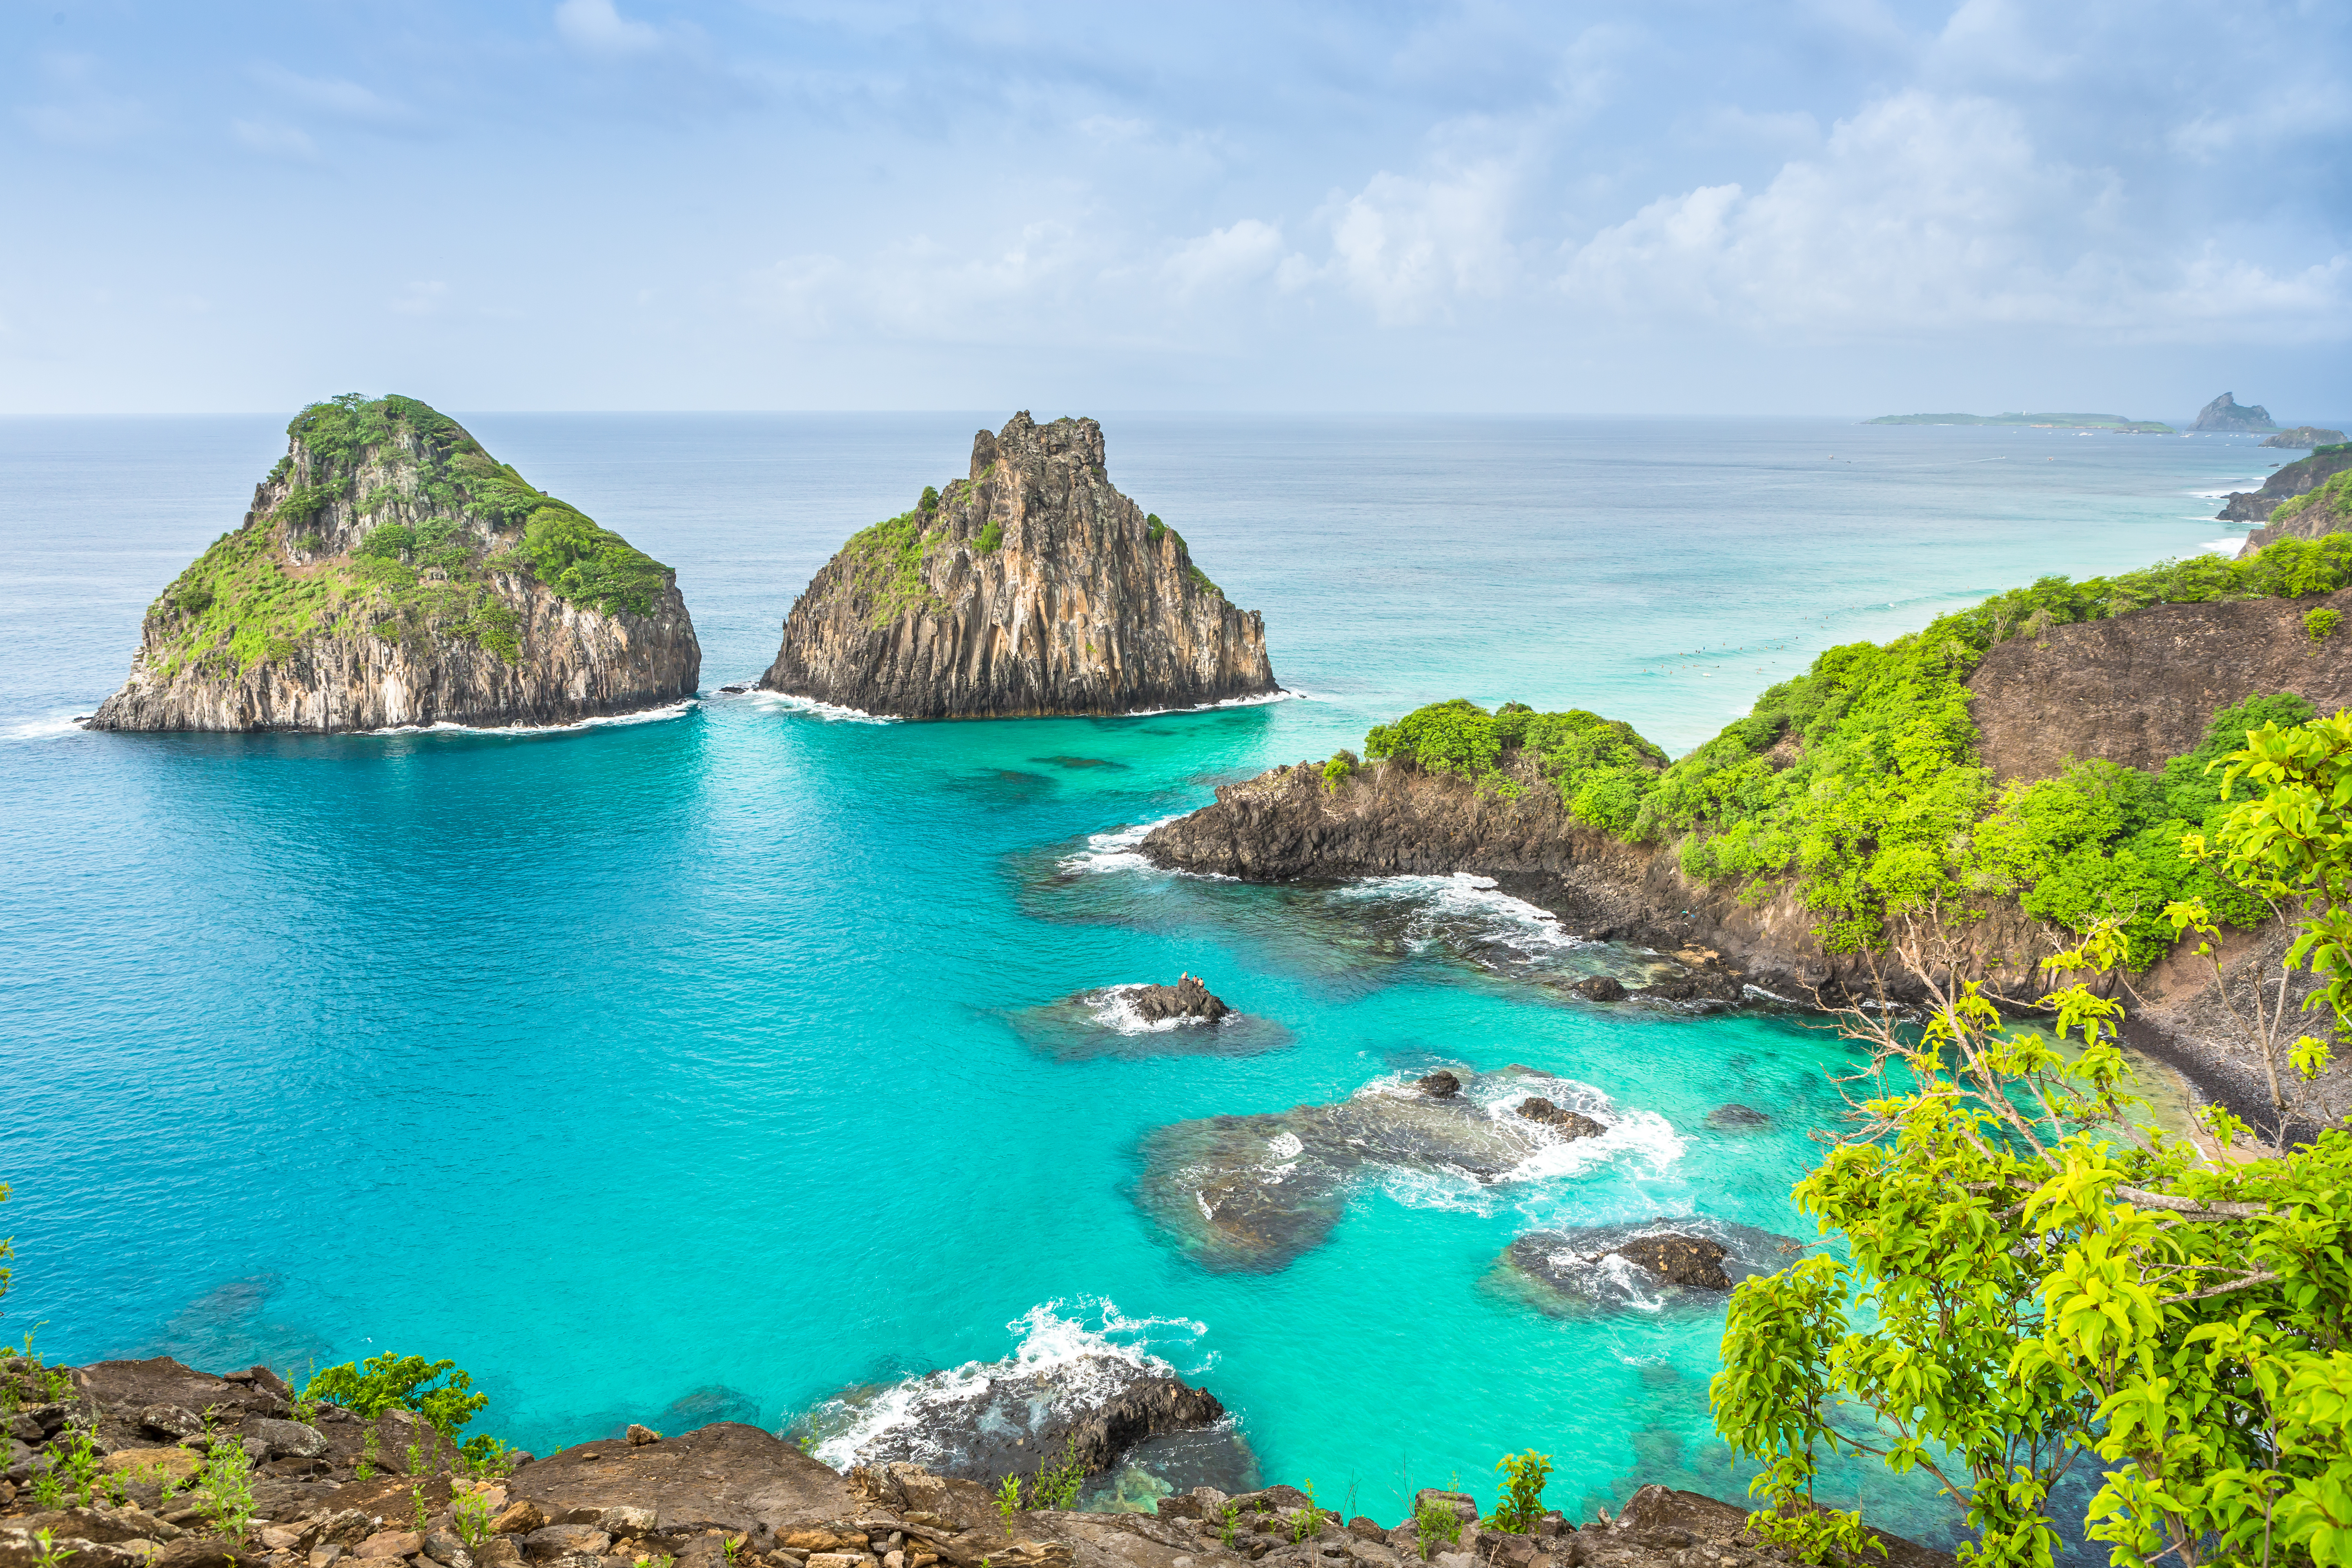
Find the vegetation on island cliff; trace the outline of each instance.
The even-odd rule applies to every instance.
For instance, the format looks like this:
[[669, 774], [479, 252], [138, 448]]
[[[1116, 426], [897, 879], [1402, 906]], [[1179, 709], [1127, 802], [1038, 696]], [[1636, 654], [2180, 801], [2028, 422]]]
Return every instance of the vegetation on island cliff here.
[[2161, 910], [2172, 900], [2200, 898], [2219, 921], [2250, 926], [2263, 913], [2260, 903], [2181, 845], [2184, 835], [2212, 832], [2228, 805], [2207, 765], [2263, 721], [2295, 722], [2311, 715], [2298, 698], [2259, 698], [2216, 715], [2202, 744], [2154, 778], [2103, 762], [2077, 763], [2062, 777], [1998, 789], [1978, 759], [1966, 678], [1995, 643], [2160, 604], [2321, 594], [2352, 584], [2352, 534], [2279, 541], [2242, 563], [2209, 555], [2078, 583], [2055, 575], [1993, 597], [1884, 646], [1857, 642], [1823, 652], [1806, 675], [1768, 689], [1747, 716], [1675, 763], [1626, 725], [1580, 711], [1541, 715], [1510, 703], [1491, 715], [1462, 700], [1433, 705], [1370, 731], [1364, 751], [1461, 776], [1495, 794], [1517, 794], [1507, 759], [1528, 756], [1577, 819], [1633, 842], [1676, 843], [1682, 868], [1697, 879], [1736, 880], [1759, 899], [1787, 885], [1819, 919], [1832, 952], [1881, 944], [1888, 913], [1947, 894], [2018, 897], [2028, 911], [2077, 931], [2106, 912], [2122, 918], [2126, 963], [2145, 968], [2176, 939]]
[[[293, 479], [275, 506], [215, 542], [166, 589], [154, 608], [178, 616], [160, 666], [166, 679], [191, 663], [228, 677], [323, 637], [442, 637], [471, 641], [511, 663], [520, 658], [520, 617], [495, 589], [500, 574], [535, 579], [569, 602], [606, 614], [649, 614], [670, 583], [669, 570], [569, 505], [529, 485], [511, 466], [498, 463], [457, 424], [421, 402], [396, 395], [371, 401], [352, 393], [305, 408], [287, 427], [296, 448], [270, 475], [269, 485]], [[311, 561], [325, 546], [320, 516], [341, 502], [373, 524], [347, 550]], [[359, 493], [363, 473], [379, 480]]]

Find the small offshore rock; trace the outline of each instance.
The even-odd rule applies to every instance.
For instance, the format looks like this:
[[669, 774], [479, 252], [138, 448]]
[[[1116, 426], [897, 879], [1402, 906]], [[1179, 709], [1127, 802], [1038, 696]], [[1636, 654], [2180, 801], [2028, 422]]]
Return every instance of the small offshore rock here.
[[1414, 1086], [1420, 1092], [1433, 1099], [1449, 1099], [1458, 1095], [1461, 1088], [1460, 1079], [1450, 1071], [1440, 1069], [1419, 1079]]
[[1146, 985], [1129, 994], [1129, 1002], [1146, 1021], [1158, 1022], [1179, 1016], [1214, 1024], [1233, 1011], [1227, 1005], [1209, 992], [1202, 979], [1186, 973], [1174, 986], [1160, 984]]
[[1589, 1000], [1599, 1002], [1617, 1002], [1625, 999], [1627, 993], [1622, 984], [1614, 977], [1607, 975], [1593, 975], [1575, 983], [1570, 989]]
[[1553, 1128], [1565, 1137], [1572, 1139], [1602, 1135], [1607, 1130], [1603, 1124], [1579, 1112], [1558, 1106], [1543, 1097], [1530, 1097], [1522, 1100], [1515, 1112], [1523, 1119]]
[[1729, 1289], [1732, 1282], [1721, 1267], [1727, 1249], [1711, 1239], [1677, 1235], [1662, 1235], [1636, 1238], [1612, 1250], [1666, 1283], [1720, 1291]]

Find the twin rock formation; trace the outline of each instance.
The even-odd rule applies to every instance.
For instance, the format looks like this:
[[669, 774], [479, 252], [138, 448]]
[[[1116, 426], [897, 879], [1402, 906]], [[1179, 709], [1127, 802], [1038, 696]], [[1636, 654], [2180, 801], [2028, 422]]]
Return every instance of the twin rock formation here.
[[[701, 651], [673, 572], [494, 459], [457, 423], [413, 398], [349, 395], [307, 408], [290, 424], [289, 454], [259, 486], [241, 527], [221, 537], [149, 607], [130, 679], [86, 723], [102, 731], [349, 731], [445, 722], [480, 727], [562, 723], [667, 706], [696, 694]], [[1276, 692], [1258, 615], [1235, 608], [1192, 561], [1181, 538], [1109, 485], [1099, 426], [1075, 418], [1038, 426], [1026, 413], [976, 440], [969, 478], [852, 538], [795, 604], [764, 688], [883, 715], [920, 718], [1118, 713], [1187, 707]]]

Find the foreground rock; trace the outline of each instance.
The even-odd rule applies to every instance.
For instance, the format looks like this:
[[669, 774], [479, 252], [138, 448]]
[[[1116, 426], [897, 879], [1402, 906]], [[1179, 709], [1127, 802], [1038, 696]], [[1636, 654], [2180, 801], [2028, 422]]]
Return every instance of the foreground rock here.
[[[1103, 1352], [1035, 1364], [1018, 1358], [935, 1372], [890, 1385], [853, 1389], [818, 1406], [797, 1429], [819, 1456], [848, 1467], [918, 1463], [934, 1474], [994, 1487], [1003, 1478], [1074, 1461], [1085, 1476], [1103, 1476], [1152, 1439], [1224, 1427], [1224, 1408], [1212, 1393], [1186, 1384], [1161, 1363], [1135, 1356]], [[1251, 1467], [1244, 1449], [1221, 1473], [1246, 1472]], [[1239, 1443], [1227, 1428], [1219, 1433], [1229, 1449]]]
[[1153, 984], [1142, 986], [1128, 994], [1130, 1005], [1147, 1023], [1178, 1019], [1216, 1024], [1233, 1010], [1207, 990], [1204, 982], [1188, 973], [1175, 985]]
[[1236, 608], [1192, 562], [1181, 537], [1113, 488], [1107, 476], [1102, 432], [1094, 420], [1066, 418], [1040, 426], [1023, 412], [994, 435], [976, 435], [968, 477], [926, 495], [916, 509], [858, 533], [814, 576], [787, 618], [777, 659], [759, 682], [762, 688], [877, 714], [925, 718], [1119, 713], [1186, 707], [1276, 692], [1259, 615]]
[[2315, 489], [2338, 473], [2352, 470], [2352, 452], [2320, 453], [2285, 465], [2272, 472], [2258, 490], [2232, 493], [2226, 497], [2217, 518], [2225, 521], [2266, 523], [2277, 507]]
[[[1411, 1085], [1379, 1082], [1344, 1100], [1265, 1114], [1217, 1116], [1161, 1126], [1142, 1139], [1143, 1174], [1137, 1189], [1140, 1205], [1200, 1265], [1222, 1271], [1276, 1272], [1326, 1239], [1364, 1183], [1384, 1173], [1406, 1173], [1485, 1186], [1516, 1180], [1531, 1157], [1588, 1133], [1501, 1110], [1530, 1099], [1577, 1103], [1602, 1115], [1606, 1101], [1591, 1088], [1517, 1066], [1487, 1074], [1437, 1073]], [[1571, 1113], [1602, 1130], [1597, 1114]]]
[[2344, 431], [2306, 426], [2281, 431], [2259, 443], [2264, 447], [2309, 449], [2324, 446], [2343, 443], [2347, 438]]
[[1719, 1307], [1722, 1295], [1741, 1279], [1782, 1268], [1803, 1254], [1804, 1245], [1792, 1237], [1704, 1215], [1638, 1225], [1528, 1232], [1516, 1238], [1498, 1259], [1499, 1281], [1513, 1293], [1554, 1316], [1591, 1310], [1655, 1310], [1671, 1307]]
[[289, 425], [289, 454], [258, 487], [242, 526], [220, 538], [149, 606], [129, 680], [87, 722], [93, 730], [353, 731], [445, 722], [473, 726], [559, 723], [664, 706], [694, 695], [701, 652], [672, 572], [491, 458], [457, 423], [411, 398], [316, 404]]
[[[63, 1562], [74, 1568], [1171, 1568], [1257, 1563], [1274, 1568], [1738, 1568], [1787, 1561], [1745, 1534], [1745, 1510], [1701, 1495], [1644, 1486], [1618, 1514], [1576, 1529], [1555, 1511], [1523, 1536], [1480, 1526], [1473, 1499], [1426, 1489], [1415, 1498], [1418, 1513], [1449, 1526], [1424, 1544], [1412, 1521], [1393, 1528], [1310, 1509], [1307, 1494], [1287, 1486], [1230, 1492], [1207, 1486], [1160, 1493], [1149, 1511], [998, 1510], [987, 1486], [900, 1461], [859, 1465], [842, 1475], [758, 1427], [726, 1422], [667, 1436], [639, 1425], [623, 1437], [581, 1444], [542, 1461], [520, 1454], [511, 1475], [480, 1478], [449, 1475], [451, 1456], [428, 1439], [345, 1463], [343, 1437], [368, 1426], [327, 1406], [315, 1424], [287, 1419], [286, 1389], [262, 1369], [217, 1378], [163, 1360], [37, 1371], [13, 1380], [20, 1406], [7, 1427], [8, 1479], [0, 1479], [0, 1568]], [[205, 1479], [188, 1485], [192, 1450], [168, 1440], [194, 1401], [213, 1413], [216, 1446], [255, 1458], [254, 1515], [234, 1531], [218, 1528]], [[70, 1474], [74, 1452], [99, 1456], [89, 1495], [36, 1508], [26, 1495], [34, 1474]], [[1892, 1568], [1948, 1568], [1949, 1558], [1885, 1536]], [[1119, 1419], [1149, 1426], [1182, 1401], [1153, 1394]], [[1096, 1436], [1116, 1447], [1115, 1420]], [[168, 1500], [160, 1475], [182, 1478]]]

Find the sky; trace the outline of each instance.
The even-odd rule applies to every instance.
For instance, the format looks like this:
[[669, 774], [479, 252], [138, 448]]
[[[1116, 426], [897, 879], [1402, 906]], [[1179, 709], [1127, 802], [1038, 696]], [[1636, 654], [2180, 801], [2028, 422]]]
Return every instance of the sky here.
[[289, 410], [332, 392], [399, 390], [451, 409], [991, 409], [1797, 415], [2054, 409], [2181, 420], [2224, 389], [2292, 421], [2352, 416], [2352, 5], [2213, 0], [1728, 3], [1010, 5], [633, 0], [0, 0], [0, 415]]

